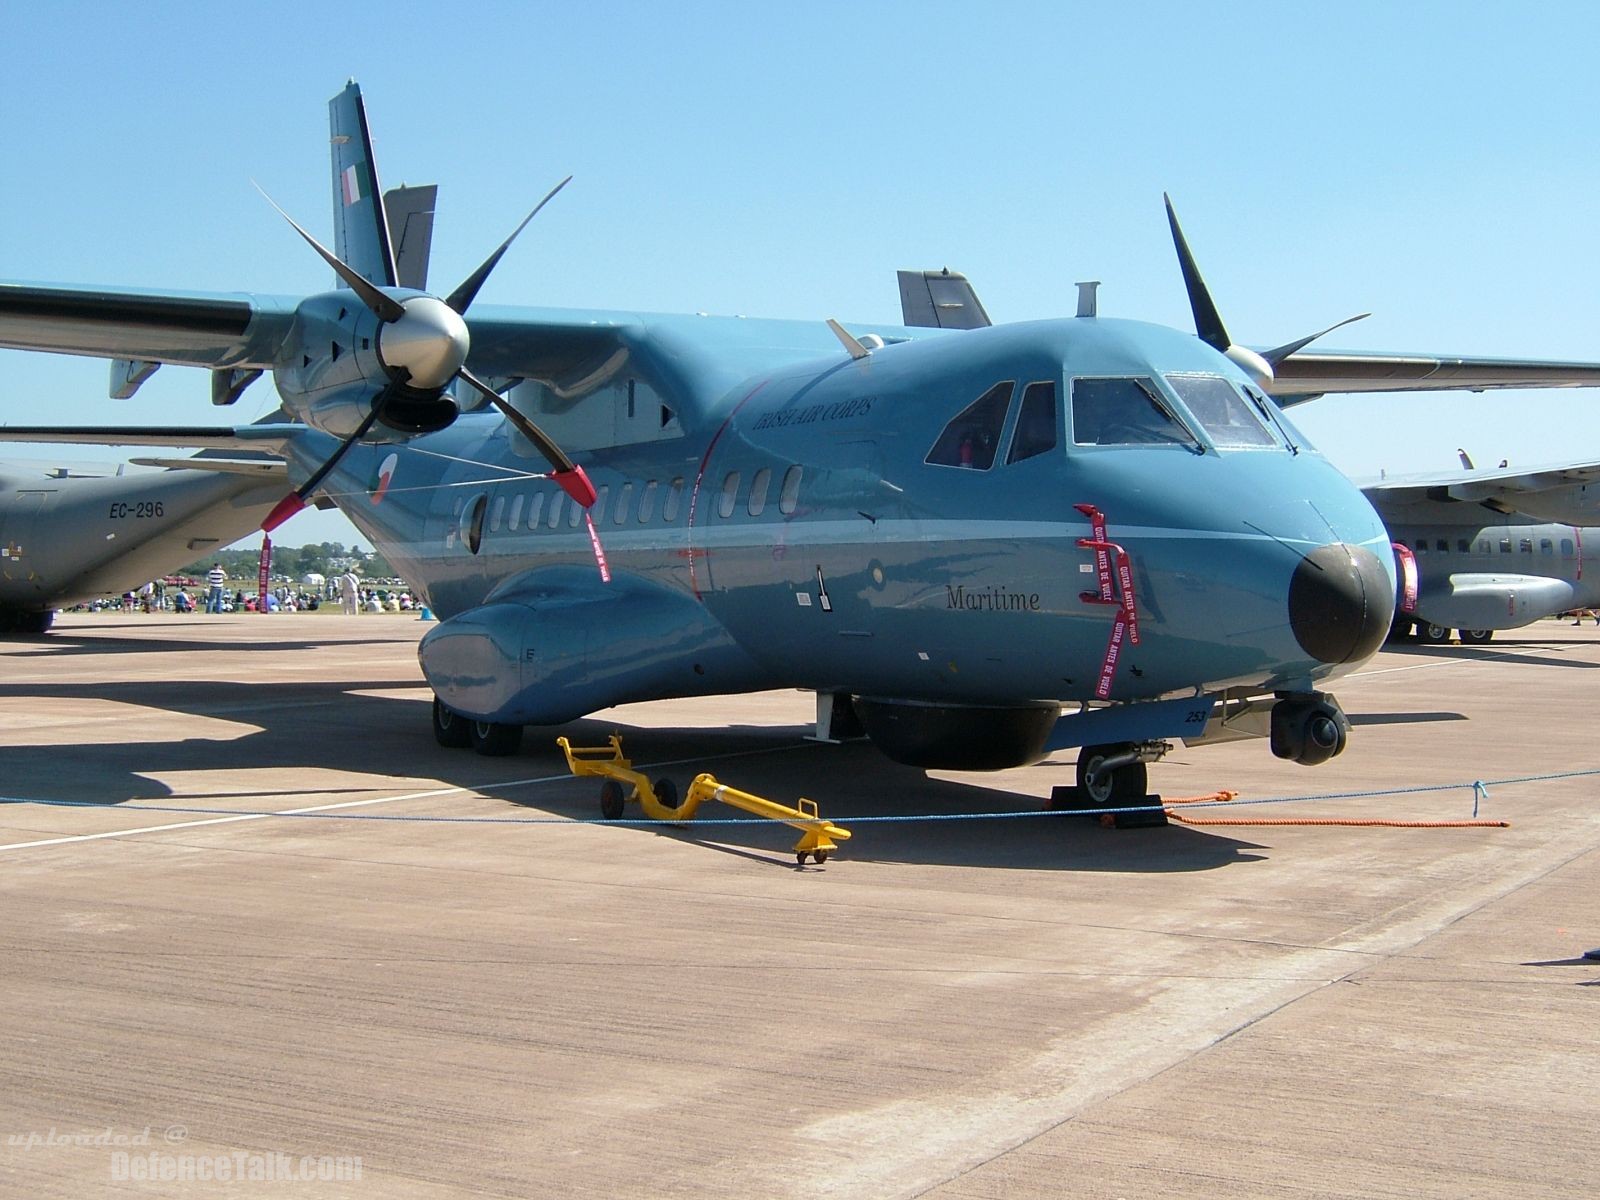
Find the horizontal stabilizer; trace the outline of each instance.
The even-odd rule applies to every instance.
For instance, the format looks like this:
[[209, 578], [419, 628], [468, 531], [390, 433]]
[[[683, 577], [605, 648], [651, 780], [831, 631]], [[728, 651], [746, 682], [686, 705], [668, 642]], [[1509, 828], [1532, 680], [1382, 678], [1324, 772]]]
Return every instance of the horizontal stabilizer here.
[[903, 322], [908, 327], [955, 329], [972, 329], [990, 326], [992, 322], [965, 276], [945, 269], [940, 271], [897, 271], [902, 304]]

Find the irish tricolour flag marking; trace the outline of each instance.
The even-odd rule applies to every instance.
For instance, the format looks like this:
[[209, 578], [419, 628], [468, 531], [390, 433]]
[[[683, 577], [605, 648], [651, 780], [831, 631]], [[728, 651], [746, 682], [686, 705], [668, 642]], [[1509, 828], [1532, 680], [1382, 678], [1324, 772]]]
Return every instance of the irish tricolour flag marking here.
[[349, 206], [370, 195], [363, 169], [365, 163], [356, 163], [344, 169], [341, 175], [341, 186], [344, 206]]

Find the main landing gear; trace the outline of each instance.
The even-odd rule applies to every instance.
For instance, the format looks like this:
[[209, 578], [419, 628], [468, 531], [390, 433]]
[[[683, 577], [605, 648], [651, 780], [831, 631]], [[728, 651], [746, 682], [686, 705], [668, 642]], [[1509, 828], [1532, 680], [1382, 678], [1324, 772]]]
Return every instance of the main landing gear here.
[[523, 734], [523, 726], [472, 720], [448, 708], [436, 695], [432, 705], [432, 722], [434, 735], [438, 744], [447, 748], [464, 748], [471, 746], [478, 754], [486, 756], [509, 756], [519, 749]]

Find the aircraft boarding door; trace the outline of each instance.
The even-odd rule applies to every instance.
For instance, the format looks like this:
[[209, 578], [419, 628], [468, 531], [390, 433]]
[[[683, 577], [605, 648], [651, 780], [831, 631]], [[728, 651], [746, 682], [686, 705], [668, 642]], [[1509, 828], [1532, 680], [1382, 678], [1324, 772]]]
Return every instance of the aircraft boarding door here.
[[11, 505], [0, 507], [0, 577], [8, 581], [25, 581], [34, 575], [33, 563], [41, 548], [36, 545], [33, 536], [38, 516], [55, 493], [52, 489], [18, 489]]

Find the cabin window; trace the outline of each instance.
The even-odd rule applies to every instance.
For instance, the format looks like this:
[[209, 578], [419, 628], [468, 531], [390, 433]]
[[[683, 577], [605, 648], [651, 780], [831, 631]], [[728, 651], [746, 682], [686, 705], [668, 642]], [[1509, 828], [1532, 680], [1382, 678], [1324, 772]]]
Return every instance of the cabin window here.
[[757, 517], [761, 515], [765, 508], [772, 475], [770, 468], [760, 468], [753, 478], [749, 496], [747, 510], [750, 516]]
[[726, 518], [731, 516], [735, 508], [741, 472], [733, 471], [727, 474], [724, 481], [719, 499], [718, 509], [720, 516]]
[[1185, 374], [1172, 374], [1164, 377], [1198, 421], [1215, 446], [1222, 448], [1276, 447], [1278, 443], [1261, 419], [1230, 381], [1220, 376]]
[[1481, 539], [1478, 543], [1478, 553], [1483, 556], [1487, 556], [1491, 554], [1492, 546], [1491, 542], [1487, 539]]
[[460, 528], [462, 540], [471, 553], [477, 554], [481, 546], [484, 529], [485, 516], [488, 506], [487, 494], [478, 494], [466, 508], [461, 517]]
[[1014, 382], [1004, 382], [994, 386], [950, 421], [925, 459], [928, 464], [985, 470], [992, 466], [1015, 386]]
[[1145, 378], [1079, 378], [1072, 383], [1072, 421], [1074, 442], [1083, 445], [1131, 445], [1176, 444], [1197, 448], [1196, 438], [1173, 413], [1152, 380]]
[[1574, 554], [1574, 544], [1572, 539], [1564, 538], [1560, 540], [1561, 556], [1564, 558], [1571, 558]]
[[1554, 551], [1553, 541], [1549, 538], [1542, 538], [1540, 541], [1540, 552], [1544, 555], [1552, 555]]
[[617, 503], [613, 513], [613, 523], [619, 525], [626, 521], [631, 502], [633, 485], [630, 481], [620, 487], [617, 499]]
[[1519, 548], [1522, 553], [1532, 553], [1533, 545], [1531, 538], [1521, 538], [1519, 541]]
[[1052, 381], [1030, 383], [1025, 390], [1007, 459], [1009, 465], [1053, 450], [1057, 444], [1057, 403], [1056, 384]]
[[553, 530], [558, 526], [561, 515], [564, 493], [558, 491], [551, 496], [547, 520], [548, 527]]
[[780, 514], [791, 515], [797, 510], [800, 484], [803, 472], [800, 465], [792, 465], [786, 472], [781, 485], [779, 504]]
[[1447, 539], [1443, 538], [1437, 538], [1435, 544], [1435, 549], [1441, 553], [1449, 553], [1449, 544]]
[[662, 518], [664, 522], [669, 524], [675, 521], [679, 511], [684, 485], [683, 477], [675, 477], [669, 485], [667, 495], [664, 502]]
[[1427, 540], [1424, 538], [1415, 538], [1414, 553], [1420, 555], [1426, 554], [1428, 550]]
[[638, 520], [640, 524], [648, 523], [653, 516], [658, 483], [654, 480], [650, 480], [645, 486], [641, 495], [638, 510]]
[[490, 526], [490, 532], [496, 532], [500, 529], [506, 505], [506, 500], [503, 495], [496, 498], [491, 511]]
[[1468, 555], [1471, 551], [1471, 544], [1469, 539], [1463, 538], [1457, 539], [1457, 552]]
[[513, 532], [518, 529], [525, 498], [523, 494], [518, 494], [512, 500], [508, 521], [508, 529]]
[[1512, 551], [1512, 543], [1510, 537], [1499, 539], [1499, 552], [1503, 554], [1510, 554]]

